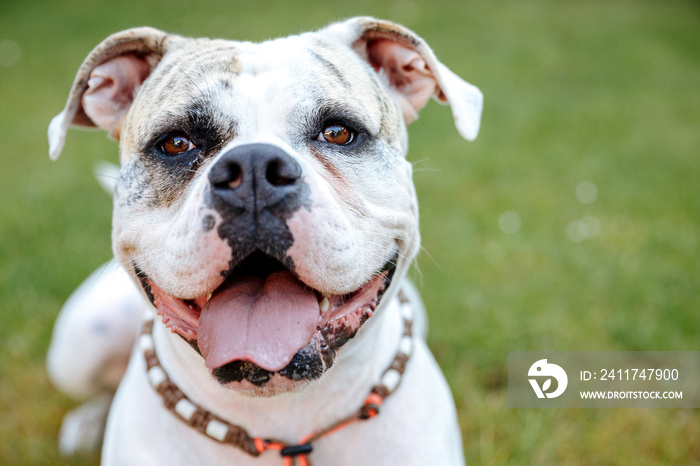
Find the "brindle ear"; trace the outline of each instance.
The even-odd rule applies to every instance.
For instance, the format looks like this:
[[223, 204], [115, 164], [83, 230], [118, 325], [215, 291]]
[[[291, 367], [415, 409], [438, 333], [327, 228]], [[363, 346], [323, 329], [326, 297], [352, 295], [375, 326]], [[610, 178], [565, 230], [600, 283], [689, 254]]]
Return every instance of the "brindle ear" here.
[[479, 89], [464, 81], [439, 62], [430, 48], [418, 35], [398, 24], [369, 17], [357, 17], [330, 26], [327, 31], [338, 38], [345, 41], [378, 72], [391, 94], [400, 104], [407, 124], [413, 122], [417, 117], [417, 113], [426, 103], [432, 97], [439, 101], [450, 105], [458, 131], [466, 140], [475, 140], [479, 130], [483, 103], [483, 96]]
[[150, 74], [165, 53], [169, 37], [166, 33], [152, 28], [134, 28], [111, 35], [96, 47], [87, 57], [79, 69], [69, 95], [65, 109], [51, 121], [48, 132], [50, 157], [53, 161], [58, 158], [63, 148], [67, 131], [70, 125], [104, 129], [114, 138], [118, 140], [123, 119], [132, 102], [139, 87]]

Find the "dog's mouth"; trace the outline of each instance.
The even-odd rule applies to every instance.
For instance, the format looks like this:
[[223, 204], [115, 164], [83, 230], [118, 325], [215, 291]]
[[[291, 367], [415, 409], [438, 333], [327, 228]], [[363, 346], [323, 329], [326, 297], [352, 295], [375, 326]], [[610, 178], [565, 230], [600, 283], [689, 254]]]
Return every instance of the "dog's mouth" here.
[[337, 349], [354, 336], [365, 321], [372, 316], [391, 280], [395, 269], [396, 257], [392, 258], [363, 285], [353, 292], [345, 294], [328, 294], [312, 288], [302, 282], [296, 274], [277, 260], [257, 250], [236, 266], [217, 289], [195, 299], [182, 299], [168, 294], [143, 273], [138, 272], [143, 286], [166, 326], [199, 350], [209, 368], [222, 384], [245, 379], [259, 386], [264, 385], [275, 372], [292, 380], [317, 379], [332, 365]]

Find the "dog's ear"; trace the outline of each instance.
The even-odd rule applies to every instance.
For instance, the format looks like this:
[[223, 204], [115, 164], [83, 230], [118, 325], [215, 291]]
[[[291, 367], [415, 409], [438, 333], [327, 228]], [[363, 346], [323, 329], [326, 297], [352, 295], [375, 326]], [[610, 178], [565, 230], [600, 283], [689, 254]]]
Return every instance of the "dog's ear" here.
[[108, 37], [89, 54], [79, 69], [69, 95], [65, 109], [51, 121], [48, 132], [50, 157], [54, 160], [58, 158], [63, 148], [67, 131], [71, 125], [105, 129], [113, 139], [119, 139], [122, 121], [133, 100], [138, 89], [165, 54], [169, 36], [164, 32], [150, 28], [135, 28], [120, 32]]
[[475, 139], [479, 131], [483, 102], [483, 96], [479, 89], [463, 80], [438, 61], [429, 46], [415, 33], [397, 24], [368, 17], [357, 17], [330, 26], [327, 31], [347, 43], [379, 73], [391, 94], [400, 104], [407, 124], [413, 122], [417, 117], [417, 113], [432, 97], [439, 101], [450, 105], [458, 131], [467, 140]]

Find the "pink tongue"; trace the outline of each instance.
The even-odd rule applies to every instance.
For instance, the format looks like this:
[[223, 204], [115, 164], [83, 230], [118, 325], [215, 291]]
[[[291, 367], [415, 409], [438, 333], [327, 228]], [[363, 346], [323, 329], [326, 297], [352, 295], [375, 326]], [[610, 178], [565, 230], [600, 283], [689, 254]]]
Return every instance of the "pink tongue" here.
[[262, 368], [271, 371], [281, 370], [289, 363], [298, 351], [309, 343], [316, 329], [319, 313], [318, 301], [315, 294], [288, 271], [279, 271], [266, 277], [250, 276], [238, 279], [231, 285], [215, 294], [204, 307], [199, 320], [197, 334], [198, 345], [208, 368], [214, 369], [236, 360], [250, 361]]

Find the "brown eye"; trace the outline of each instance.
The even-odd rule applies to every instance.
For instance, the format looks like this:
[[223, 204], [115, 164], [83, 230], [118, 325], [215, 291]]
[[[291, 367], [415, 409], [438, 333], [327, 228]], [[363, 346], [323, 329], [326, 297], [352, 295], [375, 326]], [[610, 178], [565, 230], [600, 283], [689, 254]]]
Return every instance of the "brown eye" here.
[[352, 131], [346, 127], [341, 125], [334, 124], [324, 127], [318, 138], [319, 141], [323, 140], [331, 144], [342, 145], [350, 143], [354, 139], [354, 135]]
[[194, 144], [186, 137], [182, 135], [174, 135], [167, 138], [162, 144], [162, 149], [166, 154], [174, 156], [174, 155], [178, 155], [194, 148], [195, 148]]

